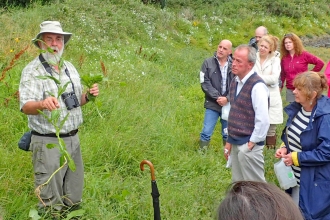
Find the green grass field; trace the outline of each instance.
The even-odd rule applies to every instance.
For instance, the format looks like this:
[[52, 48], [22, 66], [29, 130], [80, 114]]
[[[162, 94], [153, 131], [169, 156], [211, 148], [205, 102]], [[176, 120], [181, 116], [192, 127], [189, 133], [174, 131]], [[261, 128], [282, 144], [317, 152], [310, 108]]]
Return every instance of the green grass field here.
[[[279, 37], [288, 32], [294, 32], [300, 35], [320, 36], [329, 34], [329, 13], [325, 8], [327, 0], [322, 0], [318, 2], [295, 0], [299, 7], [288, 4], [302, 16], [298, 18], [287, 15], [285, 11], [260, 4], [261, 1], [222, 1], [182, 0], [168, 0], [165, 8], [161, 10], [159, 5], [144, 5], [138, 0], [108, 0], [102, 1], [62, 0], [50, 5], [33, 4], [28, 9], [12, 8], [0, 10], [0, 28], [2, 32], [0, 39], [0, 67], [1, 71], [0, 90], [0, 102], [2, 113], [0, 117], [0, 215], [5, 220], [28, 220], [30, 210], [35, 208], [38, 200], [34, 193], [34, 184], [30, 152], [24, 152], [18, 149], [17, 143], [22, 134], [28, 130], [26, 116], [20, 112], [17, 93], [21, 71], [39, 52], [30, 42], [39, 31], [39, 24], [45, 20], [60, 20], [65, 31], [74, 33], [72, 39], [65, 49], [64, 58], [73, 63], [81, 74], [102, 73], [101, 62], [104, 63], [108, 80], [100, 85], [101, 93], [95, 104], [89, 104], [83, 107], [84, 122], [79, 131], [85, 167], [85, 183], [82, 208], [86, 211], [82, 219], [104, 220], [117, 219], [153, 219], [150, 172], [148, 166], [143, 173], [139, 167], [141, 161], [147, 159], [154, 164], [156, 178], [160, 194], [161, 215], [163, 219], [175, 220], [180, 219], [198, 219], [203, 220], [214, 219], [217, 207], [231, 181], [231, 171], [225, 168], [225, 162], [219, 125], [217, 125], [210, 147], [206, 154], [200, 154], [197, 150], [204, 115], [203, 94], [200, 88], [198, 74], [203, 60], [212, 55], [221, 39], [230, 39], [235, 46], [248, 42], [256, 27], [262, 24], [266, 25], [271, 33]], [[265, 160], [266, 178], [268, 182], [277, 184], [273, 169], [275, 150], [265, 150]], [[306, 48], [311, 52], [320, 57], [326, 62], [330, 59], [330, 50], [325, 48]], [[277, 130], [278, 138], [284, 126], [278, 126]], [[285, 0], [281, 0], [277, 3], [285, 4]], [[98, 115], [97, 107], [102, 117]]]

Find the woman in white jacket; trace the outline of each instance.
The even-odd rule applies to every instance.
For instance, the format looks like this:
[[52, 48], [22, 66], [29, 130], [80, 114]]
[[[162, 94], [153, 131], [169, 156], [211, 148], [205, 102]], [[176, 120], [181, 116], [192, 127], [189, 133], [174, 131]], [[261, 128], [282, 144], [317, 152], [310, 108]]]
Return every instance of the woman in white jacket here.
[[258, 43], [258, 47], [257, 58], [255, 65], [255, 70], [258, 74], [264, 81], [266, 83], [270, 93], [270, 103], [269, 110], [270, 126], [267, 134], [266, 141], [266, 146], [269, 148], [275, 148], [276, 144], [276, 124], [283, 124], [283, 117], [282, 100], [278, 83], [279, 83], [279, 80], [281, 69], [279, 54], [276, 50], [278, 45], [278, 38], [274, 36], [270, 35], [266, 35], [261, 38]]

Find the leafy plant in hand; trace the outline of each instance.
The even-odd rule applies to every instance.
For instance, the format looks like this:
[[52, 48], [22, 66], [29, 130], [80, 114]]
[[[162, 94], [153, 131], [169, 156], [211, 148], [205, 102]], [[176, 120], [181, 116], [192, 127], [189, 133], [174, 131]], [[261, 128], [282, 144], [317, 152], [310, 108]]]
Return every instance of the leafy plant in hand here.
[[[88, 73], [90, 74], [85, 74], [81, 76], [81, 80], [82, 84], [88, 88], [87, 95], [88, 100], [94, 102], [95, 102], [96, 98], [97, 97], [91, 94], [90, 95], [89, 89], [91, 89], [92, 88], [94, 84], [102, 82], [104, 80], [106, 80], [106, 78], [104, 78], [102, 74], [96, 74]], [[96, 109], [100, 117], [103, 118], [99, 111], [98, 107], [95, 104], [96, 108]]]
[[[102, 74], [95, 74], [89, 73], [91, 74], [86, 74], [82, 76], [81, 75], [81, 80], [82, 84], [86, 86], [88, 89], [92, 88], [94, 84], [98, 83], [103, 81], [104, 78]], [[96, 98], [96, 96], [92, 95], [88, 90], [87, 95], [89, 100], [94, 102]]]

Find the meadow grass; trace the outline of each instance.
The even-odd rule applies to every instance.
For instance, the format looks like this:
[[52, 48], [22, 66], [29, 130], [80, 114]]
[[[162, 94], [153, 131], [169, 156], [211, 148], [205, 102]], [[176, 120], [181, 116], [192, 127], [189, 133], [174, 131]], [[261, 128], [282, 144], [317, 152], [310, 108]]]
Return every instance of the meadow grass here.
[[[213, 55], [219, 41], [224, 38], [232, 40], [234, 46], [248, 42], [256, 27], [262, 24], [266, 25], [271, 33], [279, 37], [288, 32], [295, 32], [301, 35], [324, 35], [329, 33], [329, 25], [324, 17], [329, 12], [319, 13], [315, 8], [319, 7], [321, 12], [325, 8], [319, 6], [326, 1], [301, 3], [299, 13], [304, 14], [307, 9], [313, 13], [299, 19], [285, 16], [277, 16], [265, 11], [265, 6], [254, 1], [241, 1], [235, 0], [228, 2], [193, 0], [168, 0], [164, 11], [157, 5], [144, 5], [138, 0], [75, 1], [63, 0], [53, 4], [42, 6], [35, 4], [26, 9], [14, 8], [2, 13], [0, 27], [3, 33], [0, 39], [0, 69], [4, 70], [19, 51], [27, 48], [10, 70], [1, 73], [3, 78], [0, 82], [1, 111], [0, 120], [1, 135], [0, 140], [0, 216], [7, 220], [28, 219], [28, 212], [35, 207], [38, 201], [34, 193], [34, 184], [30, 152], [24, 152], [18, 149], [17, 142], [21, 135], [28, 130], [26, 116], [19, 111], [17, 93], [21, 71], [39, 52], [30, 42], [39, 30], [39, 24], [44, 20], [60, 20], [65, 31], [72, 32], [73, 36], [64, 53], [64, 58], [72, 62], [81, 74], [90, 73], [101, 73], [101, 61], [104, 63], [108, 80], [100, 85], [101, 93], [96, 102], [83, 107], [84, 122], [79, 131], [85, 167], [85, 184], [83, 198], [83, 208], [86, 212], [82, 219], [152, 219], [153, 214], [149, 168], [145, 166], [145, 172], [140, 172], [139, 163], [146, 158], [154, 164], [160, 196], [161, 216], [165, 219], [214, 219], [217, 207], [231, 181], [231, 171], [225, 168], [225, 162], [219, 125], [217, 125], [208, 150], [205, 155], [198, 152], [198, 142], [204, 116], [203, 97], [198, 77], [200, 67], [204, 59]], [[277, 184], [273, 169], [275, 150], [265, 150], [266, 181]], [[311, 52], [319, 56], [325, 61], [329, 60], [329, 49], [321, 48], [306, 48]], [[283, 126], [277, 128], [278, 142]], [[96, 106], [103, 117], [99, 117]]]

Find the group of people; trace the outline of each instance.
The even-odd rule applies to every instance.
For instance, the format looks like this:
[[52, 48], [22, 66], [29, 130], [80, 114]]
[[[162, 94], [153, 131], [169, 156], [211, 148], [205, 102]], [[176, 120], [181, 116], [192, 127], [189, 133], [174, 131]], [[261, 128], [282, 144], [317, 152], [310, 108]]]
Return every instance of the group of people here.
[[[237, 200], [239, 208], [245, 207], [242, 211], [252, 207], [265, 212], [268, 207], [256, 206], [255, 200], [268, 199], [255, 196], [264, 190], [271, 197], [282, 198], [282, 194], [277, 194], [276, 188], [265, 185], [263, 147], [266, 138], [266, 145], [276, 146], [276, 125], [283, 123], [282, 103], [280, 91], [285, 83], [287, 88], [287, 101], [291, 103], [284, 109], [289, 117], [282, 135], [284, 145], [276, 151], [276, 158], [283, 158], [287, 166], [292, 166], [298, 185], [288, 191], [306, 219], [330, 219], [330, 193], [326, 186], [330, 181], [330, 137], [328, 133], [330, 122], [330, 100], [322, 94], [329, 86], [324, 74], [318, 73], [323, 67], [323, 61], [305, 50], [299, 38], [294, 33], [284, 35], [281, 46], [281, 55], [278, 51], [278, 38], [268, 34], [266, 27], [258, 27], [250, 45], [239, 45], [232, 53], [232, 43], [228, 40], [221, 40], [214, 56], [205, 60], [200, 71], [200, 83], [205, 96], [205, 112], [204, 125], [200, 137], [200, 149], [207, 148], [217, 121], [220, 118], [225, 156], [232, 158], [232, 181], [236, 183], [227, 194], [231, 196], [240, 196], [242, 201]], [[49, 207], [58, 211], [71, 210], [78, 207], [82, 199], [83, 179], [83, 164], [78, 134], [78, 128], [82, 121], [81, 107], [90, 101], [81, 84], [79, 74], [72, 64], [61, 60], [62, 53], [72, 34], [63, 31], [59, 21], [43, 21], [40, 26], [40, 31], [32, 42], [42, 51], [39, 55], [23, 69], [19, 89], [21, 111], [28, 116], [28, 125], [32, 132], [30, 147], [36, 187], [44, 183], [50, 178], [50, 182], [40, 192], [40, 208]], [[44, 116], [51, 117], [51, 112], [60, 108], [59, 117], [64, 120], [59, 135], [63, 140], [76, 166], [76, 171], [72, 172], [67, 166], [52, 176], [60, 166], [60, 153], [57, 148], [47, 149], [47, 144], [58, 142], [56, 130]], [[235, 211], [229, 212], [233, 198], [225, 199], [219, 209], [219, 219], [243, 219], [230, 217]], [[296, 213], [288, 198], [283, 196], [282, 202], [275, 201], [271, 207], [292, 207], [292, 215]], [[230, 103], [231, 108], [227, 120], [222, 119], [222, 107]], [[65, 96], [53, 97], [59, 90], [59, 83], [66, 86]], [[96, 84], [86, 92], [98, 97], [99, 92], [98, 85]], [[313, 71], [307, 71], [309, 63], [314, 65]], [[272, 213], [268, 210], [263, 216], [268, 217]], [[290, 215], [287, 211], [278, 216]], [[260, 183], [263, 190], [256, 190]], [[52, 76], [45, 80], [40, 80], [46, 76]], [[74, 106], [68, 106], [68, 102], [73, 102]], [[251, 215], [251, 219], [267, 219], [265, 218], [255, 218]], [[277, 219], [295, 219], [290, 217]], [[221, 217], [225, 212], [227, 217]], [[243, 216], [246, 212], [239, 212]], [[55, 77], [56, 81], [50, 79]]]
[[[324, 65], [323, 61], [305, 50], [299, 37], [293, 33], [284, 35], [280, 47], [280, 54], [277, 50], [279, 39], [267, 33], [267, 29], [262, 26], [256, 29], [255, 38], [250, 40], [251, 45], [239, 45], [232, 54], [230, 40], [221, 41], [214, 56], [204, 61], [200, 74], [200, 80], [202, 89], [205, 94], [205, 112], [204, 125], [200, 137], [200, 148], [204, 149], [208, 145], [215, 126], [219, 117], [222, 125], [222, 134], [225, 156], [231, 158], [232, 183], [238, 183], [242, 181], [246, 183], [238, 184], [241, 188], [246, 185], [253, 186], [249, 181], [253, 181], [265, 183], [263, 149], [266, 141], [267, 146], [276, 147], [276, 126], [283, 123], [283, 111], [281, 93], [282, 88], [286, 84], [286, 100], [290, 104], [283, 109], [289, 116], [281, 137], [283, 143], [280, 148], [276, 150], [275, 157], [283, 159], [285, 164], [292, 167], [298, 185], [286, 191], [292, 197], [291, 201], [300, 209], [304, 219], [330, 219], [330, 194], [326, 187], [330, 180], [330, 136], [327, 132], [330, 128], [330, 99], [322, 94], [328, 89], [328, 81], [325, 75], [321, 71]], [[227, 195], [240, 197], [242, 206], [236, 209], [237, 213], [254, 205], [254, 199], [247, 194], [241, 195], [241, 189], [235, 185]], [[229, 217], [225, 213], [233, 199], [229, 198], [219, 208], [219, 219], [243, 219]], [[229, 102], [231, 107], [227, 121], [221, 119], [222, 107]], [[266, 216], [252, 219], [268, 219], [268, 212], [260, 210]], [[301, 219], [301, 218], [275, 218], [273, 219]], [[308, 70], [308, 65], [313, 65], [312, 70]], [[278, 203], [274, 203], [273, 207], [278, 207]], [[230, 49], [224, 51], [225, 46]]]

